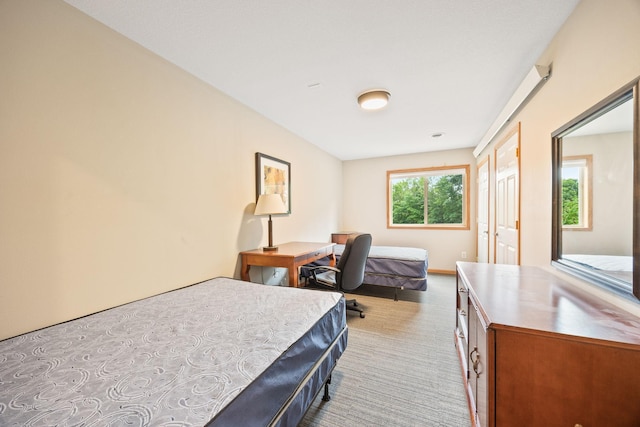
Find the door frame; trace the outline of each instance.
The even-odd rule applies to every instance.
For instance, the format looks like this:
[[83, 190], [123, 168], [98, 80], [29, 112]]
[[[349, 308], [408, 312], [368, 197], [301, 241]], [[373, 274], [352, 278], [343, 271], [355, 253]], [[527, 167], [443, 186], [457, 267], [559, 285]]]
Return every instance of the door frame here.
[[[487, 178], [486, 187], [486, 200], [484, 201], [486, 204], [486, 216], [487, 228], [486, 233], [490, 235], [491, 221], [491, 182], [490, 155], [487, 155], [485, 158], [476, 164], [476, 192], [477, 196], [476, 205], [476, 262], [481, 262], [479, 258], [481, 241], [479, 222], [482, 198], [480, 188], [481, 183], [480, 176], [481, 178], [480, 169], [486, 167]], [[487, 263], [491, 263], [491, 239], [489, 235], [486, 236], [486, 245]]]

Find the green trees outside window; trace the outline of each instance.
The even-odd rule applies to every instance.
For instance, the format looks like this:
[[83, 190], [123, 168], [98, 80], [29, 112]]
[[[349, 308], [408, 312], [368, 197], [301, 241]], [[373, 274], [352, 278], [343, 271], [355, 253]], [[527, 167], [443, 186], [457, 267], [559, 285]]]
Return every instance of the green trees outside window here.
[[459, 166], [451, 168], [429, 168], [414, 170], [392, 171], [388, 172], [390, 215], [389, 226], [414, 227], [424, 228], [434, 226], [468, 227], [468, 208], [467, 204], [468, 166]]
[[591, 216], [592, 184], [591, 179], [592, 159], [592, 155], [581, 155], [577, 156], [568, 156], [563, 158], [562, 171], [562, 225], [564, 229], [570, 229], [576, 231], [591, 229]]
[[563, 225], [578, 225], [580, 222], [580, 212], [579, 205], [580, 207], [579, 194], [579, 183], [577, 179], [563, 179], [562, 186], [562, 194], [563, 202], [562, 217]]
[[395, 180], [392, 185], [393, 201], [393, 224], [424, 224], [424, 195], [425, 181], [424, 177], [411, 177], [402, 179]]
[[463, 202], [463, 175], [458, 174], [456, 175], [451, 175], [433, 176], [428, 178], [428, 224], [462, 224]]

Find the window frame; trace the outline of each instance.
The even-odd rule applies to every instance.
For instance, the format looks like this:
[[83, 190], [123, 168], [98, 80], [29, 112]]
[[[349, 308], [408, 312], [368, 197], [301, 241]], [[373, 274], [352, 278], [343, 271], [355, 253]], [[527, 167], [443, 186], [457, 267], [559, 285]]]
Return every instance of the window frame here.
[[[408, 169], [394, 170], [387, 171], [387, 229], [427, 229], [450, 230], [470, 230], [470, 164], [429, 167]], [[462, 223], [458, 224], [393, 224], [393, 199], [392, 180], [403, 176], [407, 178], [412, 177], [424, 177], [440, 175], [463, 175], [462, 214]], [[428, 215], [427, 206], [427, 196], [425, 193], [425, 221], [427, 221]], [[425, 187], [425, 192], [429, 191]]]

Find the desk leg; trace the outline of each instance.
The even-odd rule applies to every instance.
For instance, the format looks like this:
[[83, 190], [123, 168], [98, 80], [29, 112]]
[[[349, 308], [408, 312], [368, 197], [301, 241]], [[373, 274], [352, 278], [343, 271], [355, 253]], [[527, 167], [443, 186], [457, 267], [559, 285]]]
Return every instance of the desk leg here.
[[299, 287], [298, 265], [296, 265], [296, 263], [292, 261], [292, 262], [288, 263], [287, 267], [288, 271], [288, 286], [293, 287]]
[[251, 266], [247, 264], [247, 261], [245, 257], [242, 257], [241, 275], [241, 279], [245, 281], [249, 281], [250, 277], [249, 275], [249, 271]]
[[329, 257], [329, 266], [334, 267], [335, 267], [336, 263], [336, 258], [335, 253], [332, 252]]

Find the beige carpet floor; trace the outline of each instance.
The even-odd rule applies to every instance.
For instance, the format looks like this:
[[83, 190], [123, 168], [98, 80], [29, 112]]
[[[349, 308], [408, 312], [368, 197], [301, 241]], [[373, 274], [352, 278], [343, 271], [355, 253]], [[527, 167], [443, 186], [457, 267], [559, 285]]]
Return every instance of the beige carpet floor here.
[[429, 275], [427, 292], [399, 291], [399, 301], [393, 301], [393, 289], [363, 285], [354, 296], [365, 310], [366, 316], [363, 320], [354, 311], [346, 314], [349, 328], [348, 346], [335, 368], [330, 388], [331, 400], [324, 403], [319, 395], [299, 426], [337, 427], [352, 426], [382, 426], [391, 427], [414, 426], [429, 427], [433, 426], [470, 427], [468, 407], [464, 393], [460, 369], [454, 345], [455, 300], [456, 290], [455, 276]]

